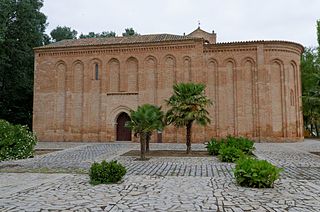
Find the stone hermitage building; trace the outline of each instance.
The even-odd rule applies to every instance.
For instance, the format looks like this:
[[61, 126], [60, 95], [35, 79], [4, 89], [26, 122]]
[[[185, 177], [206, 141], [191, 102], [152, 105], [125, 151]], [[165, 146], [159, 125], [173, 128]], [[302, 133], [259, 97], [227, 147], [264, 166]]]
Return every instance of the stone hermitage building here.
[[[33, 115], [33, 129], [41, 141], [86, 141], [99, 142], [119, 140], [134, 140], [132, 133], [123, 126], [129, 118], [129, 111], [145, 103], [160, 105], [166, 111], [167, 107], [164, 101], [171, 96], [173, 83], [193, 82], [206, 84], [206, 95], [215, 103], [208, 108], [212, 122], [205, 128], [194, 124], [192, 138], [194, 142], [202, 142], [214, 137], [223, 137], [228, 135], [247, 136], [259, 141], [294, 141], [303, 139], [303, 125], [301, 105], [300, 57], [304, 48], [299, 44], [285, 41], [259, 41], [216, 43], [216, 34], [206, 32], [199, 28], [187, 35], [153, 34], [127, 37], [97, 38], [66, 40], [35, 48], [34, 110]], [[160, 140], [164, 142], [185, 142], [185, 129], [169, 126], [161, 133], [155, 133], [152, 137], [153, 142]]]

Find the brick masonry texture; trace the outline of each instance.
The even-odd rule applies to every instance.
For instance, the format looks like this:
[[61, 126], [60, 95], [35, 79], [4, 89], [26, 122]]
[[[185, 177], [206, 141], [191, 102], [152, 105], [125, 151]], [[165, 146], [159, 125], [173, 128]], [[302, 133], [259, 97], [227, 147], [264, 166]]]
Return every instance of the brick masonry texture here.
[[[121, 130], [117, 124], [117, 119], [122, 112], [126, 113], [140, 105], [147, 103], [161, 105], [163, 109], [167, 109], [165, 102], [172, 94], [172, 84], [182, 82], [206, 83], [206, 95], [215, 103], [208, 108], [212, 123], [206, 127], [193, 125], [193, 142], [202, 142], [214, 137], [223, 137], [228, 135], [247, 136], [259, 141], [294, 141], [303, 139], [303, 125], [301, 107], [300, 57], [304, 47], [298, 44], [284, 41], [261, 41], [216, 43], [216, 34], [205, 32], [199, 28], [185, 36], [164, 34], [109, 38], [68, 40], [35, 49], [35, 64], [33, 129], [41, 141], [83, 141], [100, 142], [117, 140], [117, 130]], [[185, 130], [169, 126], [162, 133], [162, 142], [184, 142]], [[155, 134], [152, 139], [155, 143], [159, 137]], [[136, 140], [133, 135], [128, 139]]]

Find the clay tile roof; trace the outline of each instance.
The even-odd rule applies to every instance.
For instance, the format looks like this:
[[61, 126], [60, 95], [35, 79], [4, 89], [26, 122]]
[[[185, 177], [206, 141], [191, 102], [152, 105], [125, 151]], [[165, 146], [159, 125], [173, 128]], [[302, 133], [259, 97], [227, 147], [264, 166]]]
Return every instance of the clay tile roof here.
[[187, 35], [190, 36], [191, 36], [196, 33], [207, 34], [211, 35], [212, 34], [203, 30], [199, 27], [197, 29], [193, 31], [189, 34]]
[[156, 42], [177, 41], [188, 40], [192, 40], [196, 39], [186, 36], [167, 34], [151, 34], [149, 35], [141, 35], [122, 37], [95, 38], [75, 39], [64, 40], [47, 45], [34, 48], [37, 49], [57, 48], [66, 47], [88, 46], [104, 45], [125, 44], [129, 44], [150, 43]]

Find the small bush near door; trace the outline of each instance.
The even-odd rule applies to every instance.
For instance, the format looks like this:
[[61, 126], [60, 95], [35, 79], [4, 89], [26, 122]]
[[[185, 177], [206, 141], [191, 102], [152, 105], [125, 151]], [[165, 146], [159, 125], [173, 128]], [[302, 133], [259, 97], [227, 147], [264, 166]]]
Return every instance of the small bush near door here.
[[37, 142], [36, 135], [29, 131], [27, 126], [18, 125], [14, 125], [4, 120], [0, 120], [0, 161], [22, 159], [32, 157], [34, 153], [34, 148]]
[[257, 188], [272, 188], [274, 185], [275, 180], [277, 180], [282, 169], [278, 168], [270, 163], [264, 160], [259, 160], [251, 158], [241, 158], [236, 162], [236, 166], [234, 170], [234, 175], [238, 184], [241, 186]]
[[116, 183], [120, 181], [126, 173], [126, 168], [121, 164], [116, 161], [106, 162], [105, 160], [100, 163], [95, 162], [92, 165], [89, 172], [90, 179], [90, 183], [94, 185], [101, 184], [107, 184]]

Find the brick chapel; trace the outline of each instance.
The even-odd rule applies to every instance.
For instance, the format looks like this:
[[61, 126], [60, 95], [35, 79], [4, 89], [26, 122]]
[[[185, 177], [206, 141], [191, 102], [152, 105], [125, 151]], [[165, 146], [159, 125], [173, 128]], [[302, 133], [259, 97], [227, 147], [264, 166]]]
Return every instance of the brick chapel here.
[[[125, 122], [130, 119], [129, 112], [146, 103], [161, 105], [163, 110], [168, 109], [164, 100], [171, 96], [173, 83], [194, 82], [206, 84], [206, 94], [214, 103], [208, 109], [212, 123], [205, 127], [193, 125], [193, 142], [204, 142], [213, 137], [223, 137], [230, 135], [251, 137], [257, 141], [294, 141], [303, 139], [303, 124], [301, 106], [301, 93], [300, 60], [303, 48], [300, 44], [286, 41], [256, 41], [217, 43], [215, 32], [209, 33], [199, 28], [187, 35], [156, 34], [122, 37], [66, 40], [35, 48], [34, 102], [33, 121], [33, 129], [41, 141], [85, 141], [100, 142], [120, 140], [136, 140], [130, 130], [124, 127]], [[155, 132], [152, 138], [153, 142], [185, 142], [185, 129], [169, 126], [162, 132]]]

